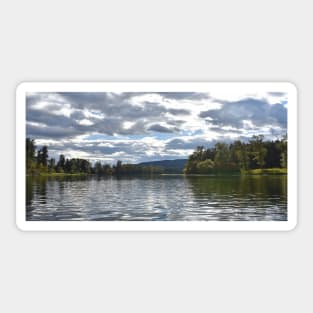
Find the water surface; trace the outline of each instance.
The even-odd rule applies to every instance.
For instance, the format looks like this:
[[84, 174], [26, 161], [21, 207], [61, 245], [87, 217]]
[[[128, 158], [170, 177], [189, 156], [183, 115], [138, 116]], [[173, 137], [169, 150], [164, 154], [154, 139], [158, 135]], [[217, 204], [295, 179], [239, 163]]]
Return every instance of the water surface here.
[[75, 177], [55, 178], [27, 178], [26, 219], [36, 221], [98, 221], [112, 220], [143, 221], [176, 221], [187, 220], [250, 221], [287, 220], [287, 176], [207, 176], [192, 176], [174, 175], [149, 178], [103, 178], [91, 177], [79, 178]]

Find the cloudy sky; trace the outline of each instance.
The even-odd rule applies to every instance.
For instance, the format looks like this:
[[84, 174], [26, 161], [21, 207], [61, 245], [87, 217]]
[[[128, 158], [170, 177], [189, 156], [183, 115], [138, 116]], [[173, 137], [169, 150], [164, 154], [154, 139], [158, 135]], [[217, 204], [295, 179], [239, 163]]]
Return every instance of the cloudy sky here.
[[237, 139], [248, 140], [255, 134], [263, 134], [266, 139], [276, 139], [287, 133], [287, 111], [288, 95], [284, 93], [273, 91], [265, 93], [230, 93], [211, 90], [206, 93], [179, 92], [153, 93], [146, 92], [116, 93], [93, 92], [49, 93], [27, 93], [26, 110], [26, 125], [27, 137], [35, 139], [37, 146], [48, 145], [50, 157], [58, 158], [61, 153], [68, 157], [76, 157], [88, 159], [91, 161], [100, 160], [107, 163], [115, 163], [117, 159], [124, 162], [133, 163], [155, 160], [186, 158], [197, 146], [202, 145], [208, 147], [212, 146], [218, 141], [230, 142]]

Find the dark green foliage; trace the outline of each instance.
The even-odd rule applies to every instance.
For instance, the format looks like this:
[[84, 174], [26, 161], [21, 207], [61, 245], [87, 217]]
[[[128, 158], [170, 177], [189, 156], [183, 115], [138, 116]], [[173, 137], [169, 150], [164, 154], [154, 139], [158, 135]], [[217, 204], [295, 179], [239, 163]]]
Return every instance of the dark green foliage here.
[[184, 173], [189, 174], [211, 174], [237, 172], [256, 169], [271, 168], [287, 168], [287, 139], [286, 135], [283, 139], [274, 141], [264, 141], [264, 136], [261, 135], [257, 136], [253, 136], [251, 140], [247, 143], [238, 140], [230, 144], [222, 143], [218, 143], [212, 148], [206, 149], [203, 147], [197, 147], [195, 151], [190, 155], [184, 169]]
[[62, 175], [62, 173], [69, 174], [94, 174], [100, 176], [115, 176], [158, 175], [164, 173], [181, 173], [184, 165], [183, 172], [187, 174], [204, 174], [237, 173], [259, 169], [280, 168], [287, 169], [287, 136], [280, 140], [272, 141], [264, 141], [262, 136], [253, 136], [251, 140], [247, 143], [238, 140], [230, 144], [222, 143], [218, 143], [212, 148], [205, 149], [203, 146], [198, 146], [194, 152], [189, 156], [188, 160], [170, 160], [140, 163], [141, 164], [124, 164], [119, 159], [115, 165], [103, 164], [99, 161], [95, 162], [93, 166], [88, 160], [77, 158], [66, 159], [63, 154], [60, 155], [57, 164], [54, 158], [48, 158], [48, 147], [44, 146], [36, 151], [35, 140], [28, 138], [26, 140], [26, 169], [28, 175], [36, 175], [49, 174]]
[[32, 174], [36, 172], [36, 159], [35, 155], [36, 149], [35, 142], [33, 139], [27, 138], [26, 141], [26, 164], [27, 174]]
[[118, 176], [122, 175], [122, 161], [118, 160], [116, 166], [113, 166], [114, 173], [117, 177]]
[[264, 137], [265, 136], [260, 135], [258, 136], [253, 136], [251, 141], [250, 139], [250, 146], [251, 148], [250, 153], [253, 159], [259, 168], [263, 168], [265, 165], [265, 158], [267, 154], [267, 149], [266, 149], [263, 141]]
[[102, 165], [100, 161], [97, 161], [94, 166], [94, 172], [95, 174], [100, 176], [103, 175], [103, 169]]
[[287, 147], [288, 149], [287, 144], [287, 136], [285, 136], [281, 142], [280, 145], [281, 156], [280, 161], [281, 163], [281, 167], [286, 168], [287, 168]]
[[33, 139], [27, 138], [26, 141], [26, 160], [29, 161], [35, 161], [35, 153], [36, 149], [35, 142]]
[[146, 166], [131, 164], [122, 164], [122, 161], [118, 160], [116, 164], [112, 167], [108, 164], [103, 164], [99, 161], [95, 162], [93, 166], [88, 160], [77, 158], [68, 159], [62, 154], [60, 155], [57, 164], [54, 158], [48, 159], [48, 149], [46, 145], [36, 151], [35, 141], [28, 138], [26, 140], [26, 167], [28, 175], [43, 175], [84, 174], [92, 174], [100, 176], [120, 176], [143, 175], [153, 175], [163, 173], [163, 168], [159, 166], [146, 165]]
[[62, 153], [59, 157], [59, 160], [57, 164], [57, 172], [61, 172], [62, 170], [64, 173], [65, 167], [65, 157]]
[[210, 174], [214, 173], [214, 162], [210, 159], [206, 159], [206, 160], [198, 162], [196, 168], [197, 168], [197, 172], [203, 174]]
[[48, 160], [48, 150], [47, 146], [43, 146], [42, 148], [37, 151], [37, 164], [45, 166], [47, 166]]

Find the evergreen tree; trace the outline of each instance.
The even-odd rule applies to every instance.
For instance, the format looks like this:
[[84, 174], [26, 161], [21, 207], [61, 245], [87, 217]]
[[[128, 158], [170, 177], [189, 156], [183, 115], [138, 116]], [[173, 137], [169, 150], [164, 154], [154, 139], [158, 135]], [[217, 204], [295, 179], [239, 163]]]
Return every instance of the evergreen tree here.
[[59, 157], [59, 160], [57, 164], [57, 170], [58, 172], [62, 172], [64, 171], [65, 163], [65, 157], [62, 153]]
[[264, 136], [262, 135], [256, 136], [254, 135], [250, 141], [251, 149], [251, 153], [258, 166], [261, 168], [263, 168], [265, 164], [265, 157], [267, 153], [267, 149], [264, 146], [263, 142]]

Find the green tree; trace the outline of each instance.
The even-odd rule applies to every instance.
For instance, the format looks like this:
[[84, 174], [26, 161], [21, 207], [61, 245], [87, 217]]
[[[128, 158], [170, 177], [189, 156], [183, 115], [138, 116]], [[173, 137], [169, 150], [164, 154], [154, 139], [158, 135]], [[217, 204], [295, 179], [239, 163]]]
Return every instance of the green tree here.
[[250, 141], [251, 148], [251, 152], [253, 159], [260, 168], [263, 168], [265, 165], [265, 158], [267, 153], [267, 149], [265, 148], [264, 143], [263, 141], [264, 137], [263, 135], [256, 136], [254, 135]]
[[62, 153], [59, 157], [59, 160], [57, 164], [57, 171], [60, 172], [64, 172], [65, 164], [65, 157]]
[[102, 165], [100, 161], [97, 161], [94, 166], [94, 168], [95, 174], [100, 175], [104, 174], [103, 173], [103, 169]]
[[288, 163], [287, 162], [287, 135], [285, 135], [281, 141], [281, 156], [280, 161], [282, 169], [283, 168], [287, 168]]
[[107, 176], [112, 175], [112, 169], [110, 165], [108, 164], [104, 164], [103, 167], [103, 174]]
[[26, 159], [30, 161], [34, 161], [35, 159], [35, 152], [36, 150], [35, 141], [34, 139], [26, 138]]
[[26, 169], [27, 173], [34, 173], [34, 172], [36, 168], [36, 162], [35, 164], [36, 159], [35, 155], [36, 151], [35, 141], [34, 139], [26, 138]]
[[249, 168], [249, 159], [247, 146], [239, 140], [237, 142], [236, 140], [232, 146], [232, 150], [234, 154], [234, 161], [238, 164], [239, 168], [243, 169], [245, 170]]
[[122, 161], [118, 160], [115, 167], [115, 174], [116, 176], [120, 176], [122, 173]]
[[49, 172], [55, 172], [55, 160], [54, 158], [50, 158], [48, 162], [48, 166]]
[[197, 173], [197, 165], [198, 161], [195, 160], [191, 157], [193, 156], [190, 156], [187, 161], [185, 167], [183, 171], [186, 174]]
[[230, 163], [231, 159], [230, 151], [228, 145], [225, 143], [217, 143], [215, 146], [216, 153], [215, 156], [214, 163], [216, 168], [220, 169], [224, 169], [228, 168]]
[[206, 159], [208, 160], [201, 161], [198, 163], [197, 164], [197, 173], [202, 174], [208, 174], [213, 173], [214, 169], [214, 162], [210, 159]]
[[47, 146], [43, 146], [41, 150], [41, 164], [45, 166], [47, 166], [48, 162], [48, 150]]

